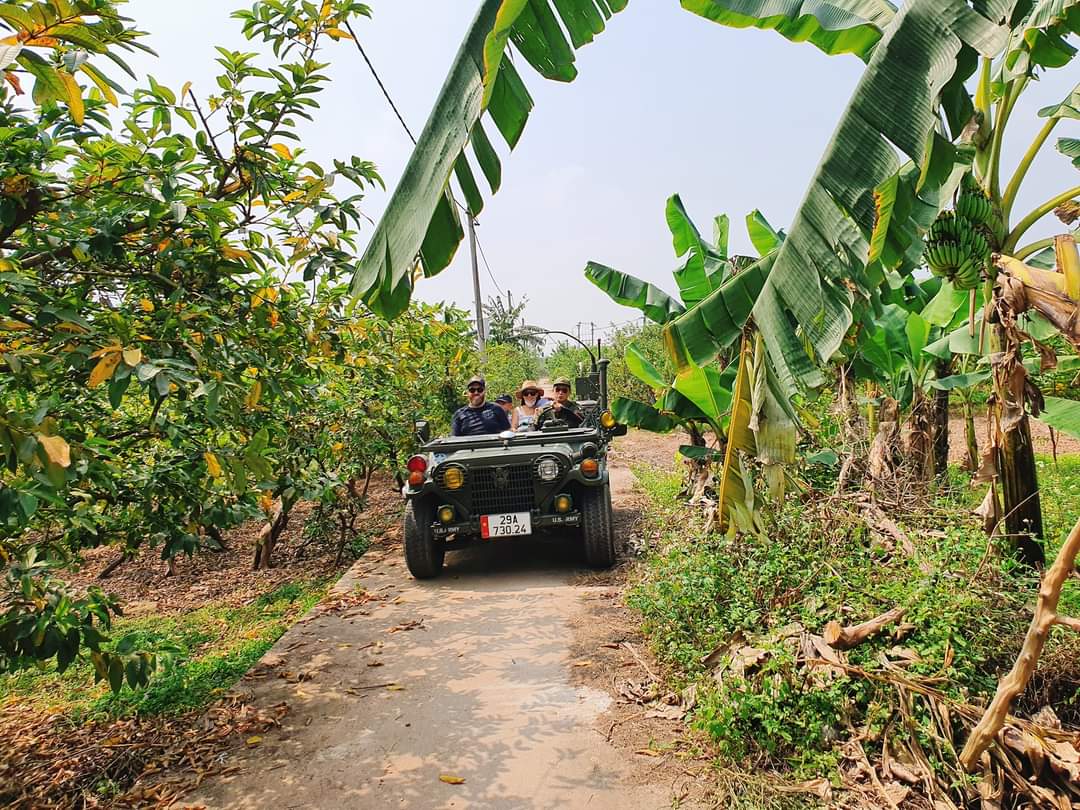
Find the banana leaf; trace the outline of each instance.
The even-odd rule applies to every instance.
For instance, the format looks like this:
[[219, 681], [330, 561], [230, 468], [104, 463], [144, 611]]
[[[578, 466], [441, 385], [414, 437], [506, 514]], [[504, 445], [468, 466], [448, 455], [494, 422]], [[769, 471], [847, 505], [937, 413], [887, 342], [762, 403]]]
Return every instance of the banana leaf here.
[[751, 27], [776, 31], [786, 38], [796, 42], [808, 41], [828, 54], [854, 53], [865, 61], [895, 14], [895, 8], [884, 0], [783, 0], [680, 0], [683, 8], [713, 21], [736, 28]]
[[1070, 34], [1080, 33], [1080, 0], [1036, 0], [1028, 13], [1020, 23], [1014, 27], [1003, 61], [1004, 75], [1006, 79], [1033, 73], [1036, 67], [1052, 68], [1061, 67], [1068, 63], [1076, 52], [1076, 48], [1066, 41]]
[[735, 383], [731, 401], [731, 416], [728, 424], [727, 441], [719, 491], [717, 497], [720, 510], [720, 531], [727, 531], [730, 513], [734, 504], [746, 502], [748, 495], [740, 453], [756, 456], [757, 447], [754, 433], [751, 428], [753, 413], [751, 369], [752, 361], [752, 350], [749, 339], [744, 336], [741, 347]]
[[971, 388], [989, 380], [991, 375], [990, 370], [951, 375], [930, 381], [929, 386], [935, 389], [948, 391]]
[[721, 286], [728, 265], [726, 251], [728, 224], [726, 217], [718, 217], [716, 222], [719, 248], [715, 248], [706, 242], [690, 218], [678, 194], [669, 197], [665, 211], [666, 220], [671, 233], [676, 257], [685, 258], [683, 265], [673, 272], [684, 306], [691, 307]]
[[755, 209], [746, 217], [746, 225], [749, 237], [759, 256], [764, 256], [778, 248], [785, 236], [783, 231], [774, 229], [759, 210]]
[[[1005, 47], [1009, 31], [959, 0], [911, 0], [903, 5], [874, 49], [866, 69], [824, 155], [783, 243], [772, 256], [772, 267], [750, 312], [743, 302], [726, 302], [724, 287], [665, 327], [671, 346], [687, 350], [681, 362], [703, 364], [730, 342], [744, 323], [731, 315], [752, 316], [768, 348], [770, 364], [788, 398], [804, 387], [816, 388], [826, 382], [817, 364], [827, 362], [838, 349], [854, 319], [853, 308], [871, 300], [886, 277], [881, 266], [870, 260], [871, 238], [879, 218], [876, 192], [902, 171], [898, 148], [920, 170], [917, 183], [895, 183], [892, 220], [908, 219], [919, 208], [920, 187], [939, 186], [955, 174], [955, 149], [948, 150], [933, 137], [938, 120], [936, 88], [943, 88], [960, 68], [957, 61], [965, 44], [991, 58]], [[1006, 0], [989, 0], [986, 13], [996, 21], [1013, 5]]]
[[639, 309], [646, 317], [662, 326], [686, 310], [682, 304], [654, 285], [596, 262], [589, 262], [586, 267], [585, 277], [602, 290], [617, 303]]
[[623, 356], [628, 368], [633, 375], [653, 389], [659, 391], [667, 388], [669, 384], [655, 367], [645, 356], [635, 342], [631, 341], [627, 346]]
[[411, 294], [418, 260], [425, 277], [440, 273], [453, 258], [463, 237], [457, 202], [451, 195], [450, 176], [455, 172], [470, 212], [475, 216], [484, 202], [465, 150], [470, 143], [474, 158], [494, 194], [501, 181], [501, 165], [481, 120], [484, 111], [511, 149], [518, 143], [534, 102], [512, 61], [502, 58], [510, 42], [524, 59], [545, 78], [570, 82], [576, 74], [574, 50], [590, 42], [605, 26], [605, 20], [626, 7], [628, 0], [484, 0], [457, 54], [418, 142], [354, 273], [351, 291], [377, 313], [391, 318], [406, 309]]
[[622, 397], [615, 397], [612, 403], [612, 414], [619, 423], [655, 432], [668, 432], [678, 426], [677, 421], [667, 415], [660, 412], [653, 406], [643, 402]]
[[1080, 439], [1080, 402], [1046, 395], [1044, 408], [1038, 418], [1052, 427], [1075, 438]]

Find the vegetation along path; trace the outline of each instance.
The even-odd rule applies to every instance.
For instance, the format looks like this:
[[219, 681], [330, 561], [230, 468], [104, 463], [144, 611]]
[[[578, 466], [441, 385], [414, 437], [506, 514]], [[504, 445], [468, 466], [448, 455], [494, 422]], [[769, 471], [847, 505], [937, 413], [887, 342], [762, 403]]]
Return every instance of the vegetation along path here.
[[[618, 574], [597, 576], [581, 568], [579, 551], [571, 538], [549, 537], [530, 542], [487, 546], [449, 555], [445, 575], [434, 581], [418, 582], [407, 575], [399, 547], [376, 547], [358, 562], [337, 587], [339, 609], [315, 611], [284, 635], [241, 684], [259, 706], [290, 705], [284, 725], [239, 754], [240, 772], [206, 782], [186, 803], [214, 807], [320, 807], [659, 808], [671, 805], [671, 784], [652, 751], [633, 752], [634, 740], [611, 741], [618, 709], [603, 683], [612, 683], [611, 670], [639, 682], [651, 669], [629, 623], [620, 623]], [[633, 476], [624, 462], [612, 464], [613, 493], [621, 539], [629, 539], [635, 522]], [[629, 437], [627, 458], [673, 457], [675, 442], [662, 436]], [[643, 748], [665, 732], [664, 718], [653, 718], [660, 728], [638, 730]]]

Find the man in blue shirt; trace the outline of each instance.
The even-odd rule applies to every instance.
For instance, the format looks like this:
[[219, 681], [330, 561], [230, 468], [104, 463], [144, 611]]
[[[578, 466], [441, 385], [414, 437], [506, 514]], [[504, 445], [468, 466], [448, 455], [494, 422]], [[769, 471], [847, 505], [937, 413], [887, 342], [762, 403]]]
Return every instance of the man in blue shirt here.
[[453, 436], [464, 436], [497, 434], [511, 429], [510, 421], [507, 414], [501, 406], [485, 401], [486, 383], [482, 377], [476, 375], [468, 381], [467, 392], [469, 404], [457, 410], [452, 418], [451, 431]]

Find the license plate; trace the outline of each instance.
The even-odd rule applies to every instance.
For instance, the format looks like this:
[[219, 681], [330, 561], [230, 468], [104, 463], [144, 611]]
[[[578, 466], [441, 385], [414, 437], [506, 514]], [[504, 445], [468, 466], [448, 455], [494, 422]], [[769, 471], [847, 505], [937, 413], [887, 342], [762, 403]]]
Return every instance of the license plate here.
[[480, 520], [482, 538], [489, 539], [527, 535], [531, 535], [531, 515], [528, 511], [519, 513], [511, 513], [483, 515]]

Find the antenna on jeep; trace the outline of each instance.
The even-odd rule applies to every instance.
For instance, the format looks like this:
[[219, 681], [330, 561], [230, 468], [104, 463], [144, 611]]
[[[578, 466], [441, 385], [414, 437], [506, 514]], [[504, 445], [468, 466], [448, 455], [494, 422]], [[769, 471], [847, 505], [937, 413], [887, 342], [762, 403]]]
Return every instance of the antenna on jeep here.
[[[554, 334], [566, 336], [583, 347], [589, 355], [591, 363], [591, 369], [594, 373], [598, 371], [598, 364], [597, 357], [592, 351], [588, 345], [573, 334], [565, 331], [540, 329], [534, 327], [530, 327], [525, 331], [519, 331], [518, 334], [525, 335], [550, 335]], [[599, 352], [599, 340], [598, 342], [598, 354]]]

